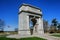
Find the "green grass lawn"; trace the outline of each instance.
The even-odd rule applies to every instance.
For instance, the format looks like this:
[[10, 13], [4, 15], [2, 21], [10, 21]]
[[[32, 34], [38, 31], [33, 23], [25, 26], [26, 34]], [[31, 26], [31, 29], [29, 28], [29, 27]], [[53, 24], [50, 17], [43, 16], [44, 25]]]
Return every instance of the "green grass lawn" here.
[[12, 38], [6, 38], [7, 35], [0, 35], [0, 40], [45, 40], [47, 39], [36, 37], [32, 37], [22, 38], [18, 39]]
[[0, 40], [18, 40], [13, 38], [12, 38], [0, 37]]
[[46, 40], [46, 39], [35, 37], [31, 37], [27, 38], [22, 38], [19, 40]]
[[60, 35], [53, 35], [51, 36], [60, 37]]
[[52, 34], [52, 36], [59, 37], [60, 37], [60, 34]]
[[47, 40], [45, 39], [36, 37], [32, 37], [24, 38], [18, 39], [12, 38], [0, 37], [0, 40]]

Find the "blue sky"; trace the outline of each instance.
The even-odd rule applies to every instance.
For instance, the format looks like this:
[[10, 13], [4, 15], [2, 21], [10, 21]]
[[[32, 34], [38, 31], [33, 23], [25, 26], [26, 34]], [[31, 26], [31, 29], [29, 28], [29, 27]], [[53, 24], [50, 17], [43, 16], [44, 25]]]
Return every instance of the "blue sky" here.
[[[31, 4], [32, 5], [38, 7], [42, 10], [43, 15], [43, 19], [47, 20], [49, 23], [50, 24], [52, 19], [54, 18], [58, 18], [57, 19], [60, 23], [60, 0], [0, 0], [0, 19], [4, 20], [6, 25], [5, 28], [5, 30], [15, 30], [13, 29], [18, 27], [18, 14], [19, 6], [23, 3]], [[6, 26], [11, 26], [9, 28]]]

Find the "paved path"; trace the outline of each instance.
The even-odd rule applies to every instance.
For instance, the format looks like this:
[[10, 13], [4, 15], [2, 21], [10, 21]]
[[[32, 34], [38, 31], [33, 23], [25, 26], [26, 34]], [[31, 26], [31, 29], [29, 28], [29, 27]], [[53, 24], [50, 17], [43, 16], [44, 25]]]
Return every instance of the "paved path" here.
[[46, 38], [44, 39], [53, 40], [60, 40], [60, 38], [58, 37], [50, 36], [46, 34], [41, 35], [43, 34], [39, 35], [36, 37]]
[[47, 34], [40, 34], [36, 35], [10, 35], [6, 37], [11, 38], [18, 38], [16, 39], [21, 38], [32, 37], [37, 37], [44, 38], [50, 40], [60, 40], [60, 38], [58, 37], [50, 36]]

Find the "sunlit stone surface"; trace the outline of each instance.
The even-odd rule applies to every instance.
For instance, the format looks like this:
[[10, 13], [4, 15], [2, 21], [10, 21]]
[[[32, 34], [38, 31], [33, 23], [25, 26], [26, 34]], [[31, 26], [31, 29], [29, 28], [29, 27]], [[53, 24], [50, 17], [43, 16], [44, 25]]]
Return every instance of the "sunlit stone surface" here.
[[18, 20], [19, 24], [18, 34], [24, 35], [28, 35], [26, 34], [30, 35], [29, 22], [30, 19], [28, 18], [32, 18], [29, 16], [33, 16], [36, 17], [38, 25], [37, 30], [37, 32], [35, 33], [34, 31], [33, 34], [42, 34], [44, 33], [43, 28], [43, 23], [42, 12], [39, 8], [26, 4], [22, 4], [20, 8], [19, 9], [19, 16], [18, 14], [19, 18], [19, 22]]

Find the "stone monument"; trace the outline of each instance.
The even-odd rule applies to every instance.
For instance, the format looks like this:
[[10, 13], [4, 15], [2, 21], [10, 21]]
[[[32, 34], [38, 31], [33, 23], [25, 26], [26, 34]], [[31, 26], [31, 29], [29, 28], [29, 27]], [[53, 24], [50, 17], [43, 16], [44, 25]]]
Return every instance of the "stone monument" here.
[[[44, 32], [43, 28], [43, 24], [42, 11], [40, 9], [34, 6], [27, 4], [22, 4], [19, 9], [19, 16], [18, 14], [19, 18], [19, 19], [18, 23], [19, 21], [18, 26], [19, 26], [18, 30], [18, 34], [25, 35], [30, 35], [30, 34], [29, 21], [31, 18], [35, 17], [37, 20], [38, 25], [36, 34], [43, 34]], [[35, 33], [36, 32], [33, 32], [33, 36]]]

